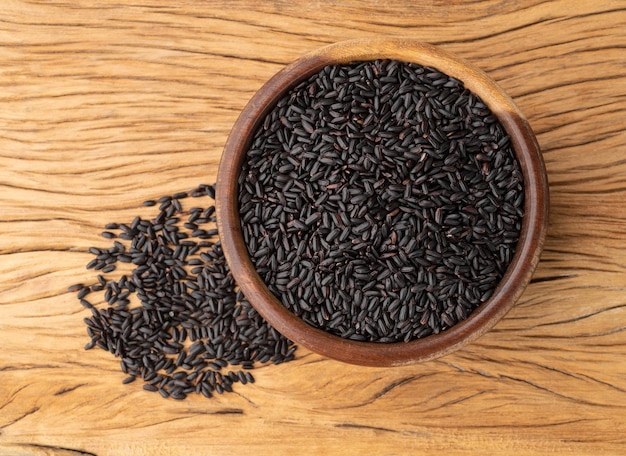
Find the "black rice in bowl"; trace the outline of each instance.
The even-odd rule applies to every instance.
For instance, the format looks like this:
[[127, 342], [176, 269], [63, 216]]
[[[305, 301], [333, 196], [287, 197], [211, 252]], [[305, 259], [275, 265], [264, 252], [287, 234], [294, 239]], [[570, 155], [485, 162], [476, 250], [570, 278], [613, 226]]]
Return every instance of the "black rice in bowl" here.
[[465, 318], [492, 295], [513, 257], [521, 230], [524, 202], [523, 176], [504, 127], [483, 101], [458, 80], [429, 67], [390, 59], [325, 66], [320, 72], [292, 88], [267, 114], [251, 143], [239, 179], [239, 208], [244, 239], [254, 266], [271, 292], [292, 312], [312, 326], [347, 339], [374, 342], [410, 341], [446, 330]]

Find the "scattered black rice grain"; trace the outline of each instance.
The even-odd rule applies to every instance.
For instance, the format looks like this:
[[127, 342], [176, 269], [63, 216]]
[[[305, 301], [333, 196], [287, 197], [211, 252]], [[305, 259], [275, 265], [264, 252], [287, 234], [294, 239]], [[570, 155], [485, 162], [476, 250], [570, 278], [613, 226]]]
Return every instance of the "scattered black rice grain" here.
[[[91, 317], [84, 319], [91, 341], [85, 345], [86, 350], [97, 346], [121, 359], [121, 369], [126, 375], [122, 383], [131, 383], [137, 378], [143, 379], [145, 390], [158, 392], [162, 397], [183, 400], [193, 392], [207, 397], [233, 391], [233, 383], [251, 383], [255, 380], [249, 372], [237, 369], [250, 369], [261, 363], [282, 363], [294, 358], [295, 346], [266, 323], [240, 292], [229, 270], [217, 236], [213, 206], [185, 210], [180, 200], [189, 196], [214, 198], [214, 186], [202, 185], [192, 190], [148, 201], [145, 206], [160, 205], [159, 213], [152, 219], [137, 217], [128, 224], [107, 224], [111, 239], [118, 238], [110, 248], [93, 247], [88, 250], [95, 257], [86, 267], [100, 271], [94, 285], [74, 284], [67, 291], [76, 292], [81, 304], [91, 311]], [[129, 272], [114, 278], [109, 276], [119, 263]]]
[[68, 288], [68, 292], [74, 292], [81, 291], [84, 287], [85, 286], [81, 283], [77, 283], [77, 284], [72, 285], [69, 287]]
[[77, 296], [77, 298], [80, 300], [84, 298], [86, 295], [90, 293], [91, 289], [87, 287], [83, 287], [78, 291]]
[[456, 80], [432, 68], [390, 60], [381, 60], [328, 66], [291, 90], [268, 114], [256, 132], [239, 179], [239, 205], [244, 238], [254, 265], [269, 288], [287, 308], [311, 325], [348, 339], [381, 342], [408, 341], [440, 332], [460, 322], [491, 296], [513, 257], [521, 228], [524, 196], [522, 174], [506, 132], [485, 103]]

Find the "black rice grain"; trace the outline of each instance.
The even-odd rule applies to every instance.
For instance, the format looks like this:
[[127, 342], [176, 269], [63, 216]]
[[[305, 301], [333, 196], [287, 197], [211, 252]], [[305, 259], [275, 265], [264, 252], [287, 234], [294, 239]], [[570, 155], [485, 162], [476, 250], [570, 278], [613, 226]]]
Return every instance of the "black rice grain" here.
[[85, 287], [82, 283], [78, 283], [68, 287], [68, 292], [75, 292], [80, 291]]
[[[110, 234], [106, 238], [118, 238], [110, 248], [90, 248], [89, 252], [96, 257], [87, 266], [101, 271], [93, 285], [74, 284], [67, 291], [76, 292], [82, 305], [92, 311], [92, 316], [84, 319], [91, 340], [84, 348], [100, 347], [121, 359], [121, 369], [126, 375], [122, 383], [131, 383], [138, 377], [144, 380], [144, 389], [177, 400], [184, 400], [191, 392], [210, 397], [214, 391], [220, 394], [233, 391], [233, 383], [252, 383], [254, 379], [250, 373], [232, 369], [251, 369], [257, 364], [271, 362], [277, 364], [294, 359], [295, 346], [266, 323], [239, 291], [226, 262], [215, 228], [214, 206], [185, 210], [180, 200], [189, 197], [214, 197], [214, 186], [202, 185], [190, 191], [146, 201], [147, 208], [160, 203], [160, 212], [151, 219], [137, 217], [129, 224], [106, 224]], [[119, 263], [129, 263], [120, 267], [130, 271], [115, 278], [109, 277]]]
[[432, 68], [388, 60], [328, 66], [290, 90], [267, 115], [253, 139], [239, 178], [239, 204], [244, 240], [257, 271], [282, 304], [311, 325], [348, 339], [382, 342], [408, 341], [444, 331], [467, 317], [492, 295], [513, 257], [521, 229], [524, 197], [522, 173], [505, 130], [484, 102], [455, 79]]

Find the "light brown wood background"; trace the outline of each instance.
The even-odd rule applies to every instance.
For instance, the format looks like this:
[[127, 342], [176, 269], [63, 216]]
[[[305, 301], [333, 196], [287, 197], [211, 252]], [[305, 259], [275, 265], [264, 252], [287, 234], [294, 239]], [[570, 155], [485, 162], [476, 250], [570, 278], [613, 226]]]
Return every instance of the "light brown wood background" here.
[[[124, 0], [89, 2], [3, 0], [0, 13], [0, 455], [260, 455], [557, 454], [617, 455], [626, 453], [626, 5], [624, 1], [365, 1], [186, 1]], [[296, 362], [256, 370], [257, 383], [211, 400], [196, 396], [179, 403], [142, 390], [141, 382], [123, 386], [118, 361], [102, 350], [83, 351], [87, 338], [82, 318], [89, 316], [66, 287], [90, 279], [88, 247], [110, 244], [99, 236], [103, 224], [148, 213], [141, 201], [215, 181], [220, 153], [233, 122], [249, 98], [273, 74], [300, 55], [325, 44], [363, 36], [409, 36], [458, 53], [486, 71], [511, 94], [536, 131], [549, 172], [552, 208], [545, 251], [533, 281], [516, 307], [490, 333], [455, 354], [421, 365], [392, 369], [374, 369], [341, 364], [300, 349]]]

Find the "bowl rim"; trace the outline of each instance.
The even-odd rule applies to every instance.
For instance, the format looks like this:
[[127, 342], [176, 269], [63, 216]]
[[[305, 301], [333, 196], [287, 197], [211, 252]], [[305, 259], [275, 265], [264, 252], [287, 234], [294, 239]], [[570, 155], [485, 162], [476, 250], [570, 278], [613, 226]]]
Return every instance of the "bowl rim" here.
[[[216, 186], [216, 210], [218, 230], [223, 250], [233, 276], [249, 302], [270, 325], [297, 344], [323, 356], [348, 363], [369, 366], [385, 367], [405, 365], [426, 361], [446, 355], [477, 339], [494, 326], [515, 304], [528, 284], [539, 261], [546, 235], [549, 205], [549, 191], [546, 170], [537, 140], [528, 122], [514, 102], [492, 78], [469, 62], [432, 45], [411, 39], [401, 38], [365, 38], [331, 44], [308, 53], [282, 69], [272, 77], [254, 94], [237, 119], [226, 142], [219, 165]], [[348, 340], [311, 326], [286, 308], [269, 290], [257, 273], [250, 259], [243, 239], [238, 206], [238, 177], [253, 136], [264, 118], [287, 91], [328, 65], [377, 59], [393, 59], [432, 67], [463, 82], [466, 88], [481, 98], [498, 118], [510, 138], [523, 175], [525, 198], [521, 232], [513, 259], [491, 297], [477, 308], [464, 320], [437, 334], [406, 342], [381, 343]]]

